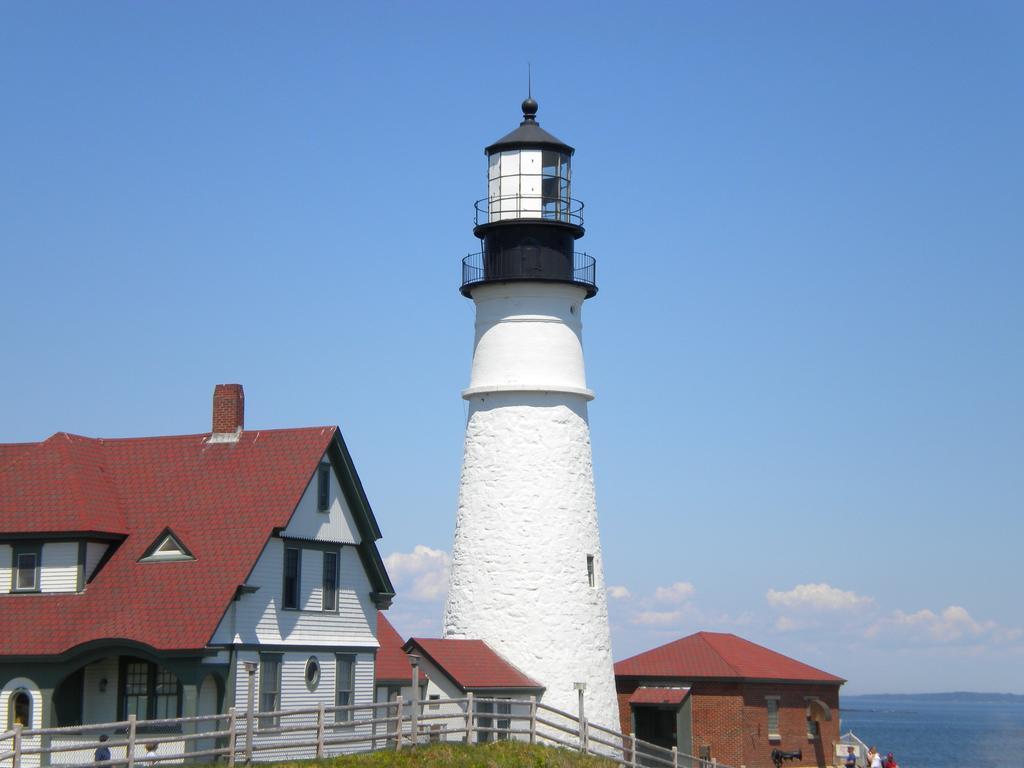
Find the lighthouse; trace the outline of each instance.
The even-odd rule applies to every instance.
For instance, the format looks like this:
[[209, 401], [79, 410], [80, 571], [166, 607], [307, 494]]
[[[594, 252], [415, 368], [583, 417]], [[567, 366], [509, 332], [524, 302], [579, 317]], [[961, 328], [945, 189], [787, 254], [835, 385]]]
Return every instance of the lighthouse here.
[[475, 343], [469, 386], [461, 393], [469, 407], [448, 593], [444, 615], [444, 637], [482, 640], [544, 687], [543, 702], [574, 713], [582, 700], [588, 721], [619, 730], [606, 597], [592, 469], [587, 403], [595, 397], [586, 382], [582, 340], [582, 312], [585, 300], [597, 294], [595, 259], [576, 251], [576, 241], [584, 235], [583, 204], [572, 197], [571, 161], [575, 150], [540, 127], [537, 102], [530, 98], [522, 103], [523, 119], [516, 129], [486, 148], [488, 196], [477, 202], [474, 235], [481, 240], [482, 250], [463, 259], [461, 293], [475, 303]]

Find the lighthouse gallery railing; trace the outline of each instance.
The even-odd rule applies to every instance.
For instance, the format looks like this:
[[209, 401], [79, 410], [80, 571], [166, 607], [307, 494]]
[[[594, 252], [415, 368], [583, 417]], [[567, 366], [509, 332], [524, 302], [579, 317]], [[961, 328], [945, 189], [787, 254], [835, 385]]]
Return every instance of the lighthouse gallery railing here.
[[[502, 259], [488, 260], [485, 251], [466, 255], [462, 262], [462, 286], [485, 282], [522, 279], [536, 279], [524, 268], [519, 259], [512, 263], [506, 263]], [[596, 259], [583, 252], [573, 252], [572, 275], [568, 282], [576, 283], [589, 289], [596, 289]]]

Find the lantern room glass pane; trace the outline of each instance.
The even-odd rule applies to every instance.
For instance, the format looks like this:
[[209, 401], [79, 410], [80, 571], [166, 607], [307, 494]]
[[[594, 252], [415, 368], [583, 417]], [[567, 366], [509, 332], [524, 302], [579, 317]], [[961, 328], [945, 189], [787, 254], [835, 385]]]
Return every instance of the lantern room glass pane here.
[[518, 175], [520, 172], [520, 156], [518, 151], [500, 152], [501, 164], [501, 176], [507, 176]]

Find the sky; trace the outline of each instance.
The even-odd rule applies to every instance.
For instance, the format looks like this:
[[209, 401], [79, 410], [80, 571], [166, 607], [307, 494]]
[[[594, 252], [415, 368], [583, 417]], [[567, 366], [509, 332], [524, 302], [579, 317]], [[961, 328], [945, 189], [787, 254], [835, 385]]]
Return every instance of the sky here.
[[1013, 2], [550, 3], [513, 8], [477, 3], [6, 2], [0, 2], [0, 441], [38, 441], [60, 430], [102, 438], [208, 431], [213, 384], [238, 381], [246, 387], [246, 428], [340, 425], [384, 535], [379, 544], [399, 591], [390, 619], [404, 635], [438, 635], [456, 507], [473, 337], [473, 304], [458, 293], [461, 258], [480, 249], [472, 234], [473, 202], [487, 193], [484, 147], [517, 126], [530, 63], [540, 125], [575, 147], [573, 195], [584, 201], [587, 233], [577, 246], [596, 258], [599, 294], [583, 308], [591, 429], [614, 654], [618, 660], [699, 630], [732, 632], [848, 679], [845, 694], [961, 690], [1024, 692], [1024, 354], [1024, 6]]

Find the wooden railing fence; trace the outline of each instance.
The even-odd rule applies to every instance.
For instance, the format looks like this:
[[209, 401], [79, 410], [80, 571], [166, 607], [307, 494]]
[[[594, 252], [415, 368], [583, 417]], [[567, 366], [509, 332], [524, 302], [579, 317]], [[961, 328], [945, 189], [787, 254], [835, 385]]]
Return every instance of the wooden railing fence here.
[[[407, 749], [437, 741], [477, 743], [511, 739], [581, 751], [629, 768], [730, 768], [721, 764], [636, 739], [537, 701], [535, 697], [509, 700], [469, 695], [463, 698], [425, 701], [395, 701], [334, 707], [317, 706], [264, 712], [238, 711], [195, 717], [139, 721], [133, 716], [123, 721], [67, 727], [26, 729], [20, 725], [0, 734], [0, 768], [157, 768], [162, 765], [223, 762], [229, 768], [237, 764], [328, 757], [343, 753]], [[94, 753], [102, 744], [110, 750], [110, 760], [97, 761]]]

